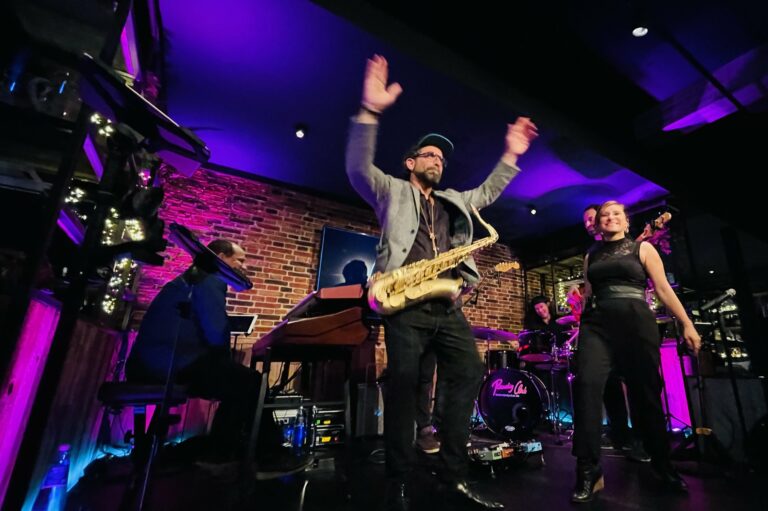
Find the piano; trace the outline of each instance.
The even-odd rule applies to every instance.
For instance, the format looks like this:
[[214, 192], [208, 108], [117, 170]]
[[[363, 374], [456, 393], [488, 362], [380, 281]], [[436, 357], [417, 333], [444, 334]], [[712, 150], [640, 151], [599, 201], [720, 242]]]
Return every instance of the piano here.
[[266, 349], [275, 346], [319, 346], [330, 347], [334, 346], [353, 347], [361, 344], [369, 336], [369, 329], [366, 324], [368, 311], [365, 299], [365, 291], [360, 284], [319, 289], [311, 293], [289, 311], [281, 323], [254, 343], [252, 350], [252, 358], [262, 358]]
[[[352, 436], [350, 397], [350, 384], [352, 352], [370, 336], [368, 316], [371, 310], [367, 307], [364, 288], [358, 284], [320, 289], [310, 294], [286, 314], [285, 319], [253, 344], [250, 366], [254, 369], [257, 361], [263, 361], [262, 375], [255, 415], [245, 461], [247, 467], [254, 461], [256, 444], [262, 415], [275, 409], [296, 408], [296, 404], [284, 405], [267, 401], [269, 376], [273, 362], [301, 362], [303, 366], [317, 361], [340, 360], [345, 362], [343, 390], [343, 399], [339, 401], [318, 401], [303, 399], [301, 405], [307, 407], [343, 407], [345, 428], [344, 435], [348, 438]], [[282, 371], [281, 381], [276, 387], [279, 392], [288, 382], [288, 371]], [[301, 370], [302, 380], [309, 382], [309, 370]]]

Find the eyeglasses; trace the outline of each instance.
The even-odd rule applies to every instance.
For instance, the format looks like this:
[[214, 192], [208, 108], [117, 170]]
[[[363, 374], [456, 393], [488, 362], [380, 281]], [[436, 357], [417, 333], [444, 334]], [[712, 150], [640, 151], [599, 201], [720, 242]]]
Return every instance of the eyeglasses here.
[[447, 163], [444, 157], [436, 153], [432, 152], [425, 152], [421, 153], [417, 153], [412, 156], [415, 158], [421, 157], [433, 159], [437, 159], [442, 163], [443, 168], [447, 167]]

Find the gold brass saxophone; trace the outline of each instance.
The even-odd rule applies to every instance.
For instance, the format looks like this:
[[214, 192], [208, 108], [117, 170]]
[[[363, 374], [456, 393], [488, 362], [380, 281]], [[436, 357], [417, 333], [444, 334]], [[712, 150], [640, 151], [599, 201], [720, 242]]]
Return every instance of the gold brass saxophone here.
[[381, 315], [389, 315], [417, 303], [436, 298], [445, 298], [454, 302], [460, 295], [463, 278], [437, 278], [441, 273], [457, 266], [474, 252], [495, 243], [499, 236], [495, 229], [481, 218], [477, 209], [471, 205], [474, 214], [490, 235], [469, 245], [454, 248], [432, 259], [421, 260], [385, 273], [376, 273], [369, 278], [367, 298], [370, 308]]

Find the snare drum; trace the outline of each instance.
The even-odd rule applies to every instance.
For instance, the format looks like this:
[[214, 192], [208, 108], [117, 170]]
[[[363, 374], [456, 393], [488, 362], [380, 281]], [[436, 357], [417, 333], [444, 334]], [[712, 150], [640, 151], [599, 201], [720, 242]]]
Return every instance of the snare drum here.
[[519, 333], [521, 348], [519, 358], [521, 361], [533, 364], [547, 363], [552, 361], [552, 348], [554, 341], [554, 337], [552, 333], [541, 330], [524, 330]]
[[568, 345], [554, 348], [552, 352], [552, 356], [550, 360], [546, 362], [534, 364], [533, 365], [535, 369], [545, 371], [551, 371], [549, 370], [560, 371], [565, 370], [570, 368], [571, 364], [575, 364], [572, 359], [573, 353]]

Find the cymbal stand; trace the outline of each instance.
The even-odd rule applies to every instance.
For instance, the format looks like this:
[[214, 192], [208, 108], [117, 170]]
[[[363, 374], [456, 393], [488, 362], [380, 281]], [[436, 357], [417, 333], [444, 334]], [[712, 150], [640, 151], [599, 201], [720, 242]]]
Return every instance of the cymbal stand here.
[[[579, 332], [577, 328], [576, 330], [568, 340], [563, 344], [568, 346], [568, 350], [566, 375], [569, 391], [569, 395], [571, 407], [571, 414], [572, 420], [575, 410], [575, 404], [573, 390], [573, 381], [576, 376], [571, 369], [571, 360], [578, 347], [578, 336]], [[571, 429], [571, 436], [573, 432], [573, 429]]]
[[556, 340], [553, 336], [551, 346], [551, 355], [552, 359], [550, 365], [550, 389], [549, 393], [550, 397], [550, 416], [552, 421], [556, 445], [563, 445], [563, 442], [561, 438], [562, 433], [560, 415], [560, 396], [559, 391], [555, 383], [556, 363], [558, 356], [558, 349]]
[[[555, 382], [555, 377], [557, 362], [560, 358], [560, 352], [555, 338], [553, 338], [551, 349], [552, 362], [550, 368], [550, 383], [551, 389], [549, 393], [551, 397], [552, 408], [551, 413], [553, 416], [553, 425], [556, 445], [563, 445], [561, 437], [563, 433], [561, 416], [560, 395], [558, 388]], [[570, 358], [571, 346], [573, 341], [577, 338], [579, 332], [575, 332], [562, 346], [568, 348], [568, 354], [565, 358], [566, 364], [565, 368], [566, 380], [568, 384], [569, 394], [569, 398], [571, 406], [571, 413], [573, 413], [574, 403], [572, 382], [575, 377], [571, 371]], [[572, 428], [568, 437], [572, 436]]]

